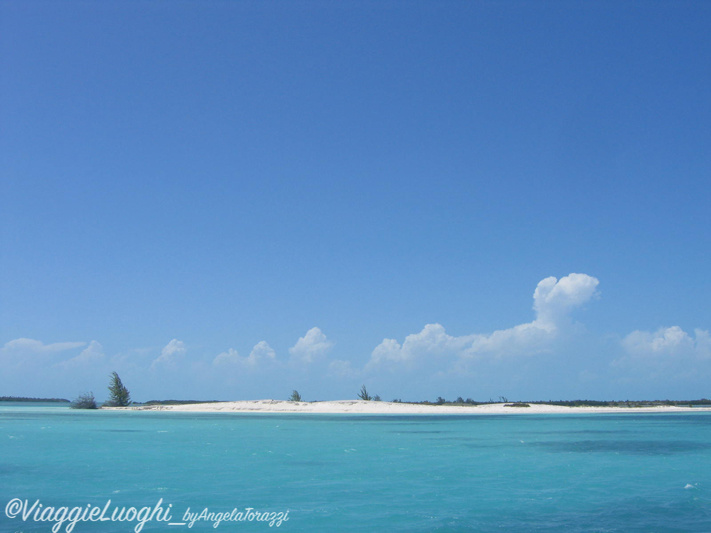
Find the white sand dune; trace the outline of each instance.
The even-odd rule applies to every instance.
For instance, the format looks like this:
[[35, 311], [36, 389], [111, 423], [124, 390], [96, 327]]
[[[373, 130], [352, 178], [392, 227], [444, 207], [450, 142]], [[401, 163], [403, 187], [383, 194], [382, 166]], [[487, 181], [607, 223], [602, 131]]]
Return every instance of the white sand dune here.
[[528, 407], [514, 407], [503, 403], [472, 406], [447, 406], [353, 400], [313, 402], [296, 402], [277, 400], [253, 400], [245, 401], [205, 403], [177, 405], [136, 406], [121, 409], [187, 412], [225, 412], [248, 413], [313, 413], [336, 414], [401, 414], [443, 415], [538, 414], [619, 413], [655, 413], [710, 412], [711, 408], [690, 408], [667, 406], [633, 408], [621, 407], [568, 407], [543, 404], [532, 404]]

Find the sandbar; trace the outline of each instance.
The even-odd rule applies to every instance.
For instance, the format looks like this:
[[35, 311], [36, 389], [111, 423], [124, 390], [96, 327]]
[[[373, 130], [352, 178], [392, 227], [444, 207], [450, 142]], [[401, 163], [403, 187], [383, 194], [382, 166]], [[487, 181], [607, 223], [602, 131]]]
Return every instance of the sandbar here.
[[609, 413], [692, 413], [711, 412], [711, 407], [650, 406], [640, 407], [591, 407], [585, 406], [573, 407], [544, 404], [530, 404], [526, 408], [502, 403], [460, 406], [416, 404], [400, 402], [352, 400], [332, 401], [299, 402], [265, 399], [267, 400], [236, 401], [171, 405], [132, 406], [119, 409], [178, 412], [212, 413], [216, 412], [245, 413], [312, 413], [333, 414], [396, 415], [489, 415]]

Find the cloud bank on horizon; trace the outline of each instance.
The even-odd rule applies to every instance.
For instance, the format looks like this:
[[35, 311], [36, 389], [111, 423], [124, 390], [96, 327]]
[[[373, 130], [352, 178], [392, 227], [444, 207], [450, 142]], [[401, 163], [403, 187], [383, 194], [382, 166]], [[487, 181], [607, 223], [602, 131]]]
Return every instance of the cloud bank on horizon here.
[[460, 358], [471, 358], [479, 356], [488, 356], [499, 357], [536, 354], [549, 349], [552, 341], [572, 325], [570, 314], [572, 310], [585, 304], [595, 296], [599, 282], [595, 277], [573, 273], [559, 280], [552, 276], [541, 280], [534, 291], [534, 309], [536, 316], [532, 322], [518, 325], [488, 334], [474, 334], [457, 337], [447, 335], [443, 326], [439, 324], [426, 324], [420, 333], [408, 335], [402, 345], [394, 339], [386, 339], [374, 349], [367, 368], [374, 369], [381, 365], [392, 363], [410, 363], [420, 358], [453, 355]]
[[[583, 273], [572, 273], [559, 279], [552, 276], [539, 281], [533, 293], [533, 321], [487, 333], [476, 333], [460, 336], [449, 335], [440, 323], [426, 324], [421, 331], [406, 336], [402, 343], [393, 338], [386, 338], [373, 349], [368, 360], [362, 363], [344, 358], [329, 358], [338, 346], [318, 327], [311, 328], [288, 349], [289, 356], [281, 358], [266, 340], [259, 341], [245, 357], [232, 347], [216, 355], [197, 354], [181, 340], [173, 338], [155, 354], [154, 349], [137, 349], [132, 352], [107, 356], [99, 341], [59, 342], [46, 344], [38, 340], [23, 338], [7, 341], [0, 350], [0, 365], [5, 369], [0, 384], [7, 395], [59, 395], [78, 394], [92, 388], [100, 389], [108, 372], [117, 370], [136, 384], [135, 396], [234, 399], [234, 390], [242, 391], [241, 397], [282, 397], [290, 386], [308, 386], [322, 399], [340, 398], [335, 390], [349, 390], [361, 382], [375, 381], [381, 389], [422, 399], [415, 387], [424, 385], [448, 389], [442, 393], [462, 395], [453, 388], [466, 386], [471, 380], [504, 384], [519, 383], [524, 391], [539, 390], [525, 382], [535, 379], [537, 359], [546, 361], [539, 370], [550, 369], [552, 360], [558, 369], [574, 368], [581, 392], [589, 381], [606, 384], [598, 390], [622, 396], [631, 384], [646, 384], [662, 396], [671, 395], [678, 380], [693, 377], [701, 381], [711, 376], [711, 337], [708, 330], [696, 329], [691, 335], [679, 326], [663, 327], [653, 331], [636, 330], [608, 344], [606, 356], [576, 358], [575, 351], [585, 352], [583, 344], [591, 340], [583, 325], [572, 318], [574, 313], [599, 297], [597, 278]], [[703, 391], [688, 390], [689, 396], [700, 395]], [[414, 388], [403, 386], [403, 375]], [[548, 381], [548, 388], [555, 388], [555, 379]], [[54, 383], [50, 391], [43, 392], [49, 382]]]

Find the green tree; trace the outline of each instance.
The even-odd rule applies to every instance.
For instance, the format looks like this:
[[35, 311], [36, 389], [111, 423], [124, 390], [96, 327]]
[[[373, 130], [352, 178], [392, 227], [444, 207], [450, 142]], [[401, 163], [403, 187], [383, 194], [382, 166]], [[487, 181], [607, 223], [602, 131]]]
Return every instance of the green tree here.
[[372, 400], [372, 398], [369, 394], [367, 390], [365, 385], [362, 385], [360, 392], [359, 391], [358, 396], [361, 400], [370, 401]]
[[114, 370], [110, 377], [110, 383], [108, 387], [110, 394], [107, 405], [114, 407], [123, 407], [131, 404], [130, 394], [127, 388], [123, 384], [118, 374]]
[[295, 402], [301, 402], [302, 400], [302, 398], [300, 394], [297, 390], [293, 390], [291, 395], [290, 397], [290, 401]]

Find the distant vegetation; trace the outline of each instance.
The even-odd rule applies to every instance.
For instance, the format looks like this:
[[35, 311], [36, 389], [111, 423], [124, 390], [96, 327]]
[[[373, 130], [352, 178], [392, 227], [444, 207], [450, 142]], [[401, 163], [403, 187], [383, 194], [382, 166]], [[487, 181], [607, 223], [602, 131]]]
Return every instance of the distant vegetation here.
[[97, 405], [93, 394], [92, 392], [81, 395], [70, 404], [70, 407], [74, 409], [97, 409]]
[[[508, 407], [530, 407], [531, 405], [544, 404], [557, 406], [578, 407], [638, 407], [671, 406], [687, 407], [692, 406], [711, 406], [711, 400], [707, 399], [693, 400], [616, 401], [577, 400], [539, 401], [530, 401], [524, 402], [518, 401], [509, 403], [507, 398], [502, 397], [497, 400], [491, 399], [487, 401], [476, 401], [470, 398], [464, 399], [460, 397], [453, 401], [446, 400], [439, 396], [435, 401], [406, 401], [397, 398], [392, 400], [393, 403], [403, 403], [417, 405], [471, 406], [504, 403]], [[178, 405], [187, 404], [218, 403], [218, 400], [151, 400], [140, 405]], [[358, 394], [359, 399], [370, 401], [382, 401], [379, 395], [371, 396], [364, 384]], [[299, 393], [298, 400], [294, 398], [293, 394], [298, 391], [293, 391], [289, 401], [303, 401]]]
[[140, 405], [182, 405], [191, 404], [214, 403], [218, 403], [221, 401], [215, 400], [152, 400], [145, 402]]
[[475, 401], [470, 398], [464, 399], [460, 396], [454, 401], [448, 401], [439, 396], [435, 401], [404, 401], [401, 399], [393, 399], [392, 403], [405, 403], [419, 405], [445, 405], [449, 406], [480, 405], [503, 403], [508, 407], [529, 407], [532, 405], [544, 404], [557, 406], [574, 407], [644, 407], [667, 406], [687, 407], [692, 406], [711, 406], [711, 400], [707, 399], [689, 400], [644, 400], [630, 401], [632, 400], [618, 401], [578, 400], [539, 401], [515, 402], [509, 403], [508, 398], [501, 396], [498, 401], [493, 399], [481, 402]]
[[[404, 401], [398, 398], [393, 399], [392, 403], [404, 403], [418, 405], [470, 406], [503, 403], [508, 407], [527, 407], [540, 404], [569, 407], [644, 407], [667, 406], [688, 407], [692, 406], [703, 407], [711, 407], [711, 399], [681, 400], [615, 400], [611, 401], [589, 400], [579, 400], [518, 401], [509, 403], [508, 398], [501, 396], [498, 400], [476, 401], [470, 398], [465, 399], [460, 396], [453, 401], [449, 401], [440, 396], [433, 401]], [[103, 405], [112, 406], [114, 401], [124, 401], [126, 406], [130, 404], [147, 405], [177, 405], [211, 403], [219, 403], [221, 400], [151, 400], [143, 403], [131, 402], [129, 393], [115, 372], [111, 374], [110, 390], [112, 397]], [[0, 402], [52, 403], [69, 404], [71, 408], [88, 409], [94, 409], [96, 404], [93, 393], [87, 393], [80, 396], [73, 401], [60, 398], [45, 398], [6, 396], [0, 396]], [[369, 401], [382, 401], [379, 395], [371, 396], [364, 384], [357, 395], [359, 399]], [[288, 401], [300, 402], [304, 401], [298, 391], [294, 390]], [[118, 397], [113, 396], [112, 387], [117, 391]]]
[[493, 401], [487, 402], [478, 402], [468, 398], [465, 400], [459, 397], [454, 401], [448, 401], [441, 397], [438, 397], [434, 402], [428, 401], [404, 401], [401, 399], [393, 399], [392, 402], [395, 403], [404, 403], [420, 405], [445, 405], [452, 406], [475, 405], [480, 405], [488, 403], [497, 403]]
[[358, 398], [365, 401], [370, 401], [374, 399], [370, 396], [365, 385], [362, 385], [362, 386], [359, 393], [358, 394]]
[[0, 402], [24, 402], [47, 403], [70, 403], [70, 401], [66, 399], [52, 398], [34, 398], [24, 397], [4, 396], [0, 396]]
[[691, 400], [670, 400], [639, 400], [633, 401], [629, 400], [621, 401], [601, 401], [585, 400], [563, 401], [546, 401], [548, 402], [539, 401], [530, 403], [540, 404], [545, 403], [551, 405], [577, 407], [585, 406], [596, 407], [643, 407], [666, 406], [688, 407], [689, 406], [711, 406], [711, 400], [707, 399]]
[[289, 401], [296, 402], [302, 402], [302, 398], [300, 394], [297, 390], [293, 390], [291, 395]]

